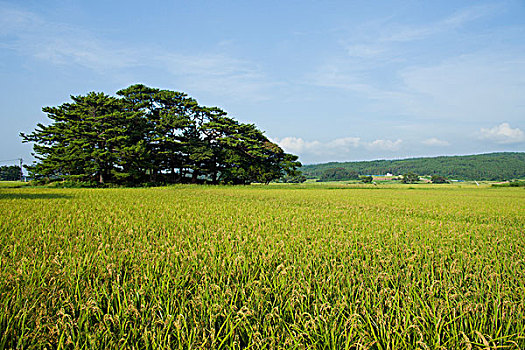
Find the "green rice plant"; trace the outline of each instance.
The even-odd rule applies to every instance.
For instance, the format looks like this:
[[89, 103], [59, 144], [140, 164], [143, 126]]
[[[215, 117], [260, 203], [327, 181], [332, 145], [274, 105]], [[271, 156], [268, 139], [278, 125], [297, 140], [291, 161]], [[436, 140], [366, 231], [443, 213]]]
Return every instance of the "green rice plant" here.
[[392, 349], [525, 348], [525, 193], [519, 188], [460, 187], [455, 185], [406, 187], [385, 185], [312, 186], [285, 185], [230, 187], [202, 186], [177, 186], [141, 189], [0, 188], [0, 348], [51, 348], [304, 349]]
[[28, 182], [18, 181], [0, 181], [0, 188], [18, 188], [26, 186], [30, 185], [29, 184]]

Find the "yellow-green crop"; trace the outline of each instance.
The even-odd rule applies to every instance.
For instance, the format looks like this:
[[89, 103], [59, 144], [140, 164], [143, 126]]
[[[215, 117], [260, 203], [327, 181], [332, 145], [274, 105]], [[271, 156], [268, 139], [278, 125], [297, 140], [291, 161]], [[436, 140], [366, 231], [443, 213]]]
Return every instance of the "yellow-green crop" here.
[[0, 348], [143, 348], [360, 349], [394, 349], [525, 348], [525, 191], [520, 188], [461, 188], [452, 186], [381, 188], [338, 188], [285, 186], [214, 187], [180, 186], [144, 189], [86, 189], [0, 188]]

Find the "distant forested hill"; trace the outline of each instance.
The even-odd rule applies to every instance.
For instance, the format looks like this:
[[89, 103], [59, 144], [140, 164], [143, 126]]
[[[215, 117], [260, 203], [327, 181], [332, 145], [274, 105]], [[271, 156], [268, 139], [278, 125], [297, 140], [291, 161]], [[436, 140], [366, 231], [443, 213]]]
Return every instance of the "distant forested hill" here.
[[334, 162], [310, 165], [304, 165], [302, 168], [304, 175], [309, 178], [319, 178], [324, 171], [331, 168], [344, 168], [350, 171], [354, 171], [362, 175], [366, 175], [371, 174], [376, 175], [390, 173], [396, 175], [413, 172], [419, 175], [440, 175], [451, 179], [472, 180], [504, 180], [520, 178], [525, 178], [525, 152], [504, 152], [502, 153], [496, 153], [462, 156], [448, 156], [402, 159], [400, 160], [385, 160], [350, 162]]

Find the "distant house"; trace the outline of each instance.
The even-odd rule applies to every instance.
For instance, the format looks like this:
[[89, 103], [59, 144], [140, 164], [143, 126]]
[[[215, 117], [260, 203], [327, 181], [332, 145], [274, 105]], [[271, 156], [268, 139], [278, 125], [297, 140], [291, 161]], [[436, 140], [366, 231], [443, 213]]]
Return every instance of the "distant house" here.
[[390, 177], [394, 175], [392, 173], [388, 173], [387, 172], [386, 176]]

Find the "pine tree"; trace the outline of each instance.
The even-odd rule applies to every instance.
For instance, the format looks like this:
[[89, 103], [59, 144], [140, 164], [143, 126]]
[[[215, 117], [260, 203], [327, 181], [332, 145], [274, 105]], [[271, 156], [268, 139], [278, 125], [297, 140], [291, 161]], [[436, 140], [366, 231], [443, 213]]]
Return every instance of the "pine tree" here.
[[72, 102], [55, 107], [44, 107], [43, 110], [53, 122], [49, 125], [38, 124], [37, 129], [29, 135], [21, 134], [24, 142], [34, 142], [34, 152], [39, 162], [30, 168], [31, 173], [38, 176], [104, 183], [136, 184], [146, 182], [193, 182], [208, 181], [212, 183], [232, 183], [269, 182], [285, 175], [296, 176], [299, 163], [296, 156], [287, 154], [277, 145], [271, 142], [255, 125], [241, 123], [228, 116], [226, 112], [216, 107], [203, 107], [184, 93], [157, 89], [138, 84], [116, 92], [119, 98], [93, 92], [83, 96], [71, 96]]

